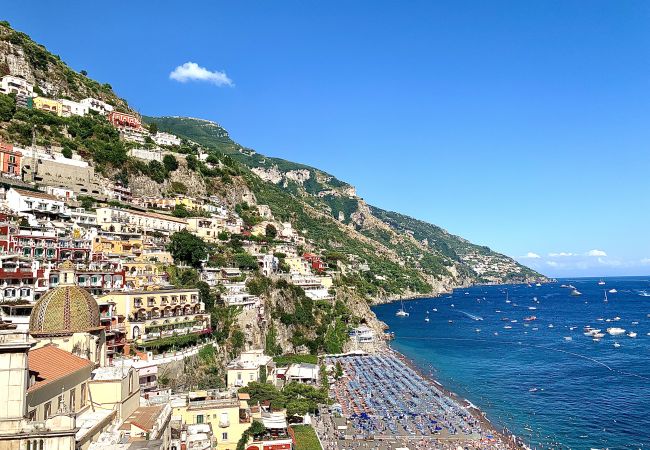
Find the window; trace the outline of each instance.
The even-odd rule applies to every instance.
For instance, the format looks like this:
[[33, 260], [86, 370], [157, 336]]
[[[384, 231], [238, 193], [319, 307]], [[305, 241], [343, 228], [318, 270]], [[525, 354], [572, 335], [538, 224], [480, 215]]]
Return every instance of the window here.
[[58, 396], [58, 402], [57, 411], [61, 411], [64, 405], [64, 395], [62, 394]]
[[47, 402], [44, 406], [44, 412], [43, 416], [44, 420], [48, 419], [51, 414], [51, 402]]
[[225, 432], [223, 433], [222, 434], [222, 441], [227, 441], [228, 439], [228, 434], [229, 433]]
[[69, 404], [69, 408], [70, 412], [74, 412], [76, 411], [76, 407], [75, 403], [76, 399], [76, 388], [75, 388], [70, 391]]
[[196, 418], [196, 424], [203, 424], [204, 422], [204, 416], [202, 415], [197, 415]]
[[80, 405], [81, 407], [85, 406], [86, 402], [86, 385], [85, 383], [81, 385]]

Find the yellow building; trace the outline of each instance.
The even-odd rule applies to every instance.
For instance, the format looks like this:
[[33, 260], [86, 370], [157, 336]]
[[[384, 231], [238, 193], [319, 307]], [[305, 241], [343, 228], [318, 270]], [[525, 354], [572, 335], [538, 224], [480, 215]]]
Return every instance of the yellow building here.
[[129, 262], [125, 262], [122, 266], [125, 271], [125, 279], [127, 287], [134, 289], [143, 289], [147, 286], [165, 284], [168, 277], [163, 264], [149, 261], [131, 261]]
[[214, 218], [194, 217], [186, 218], [188, 225], [188, 231], [197, 236], [209, 242], [217, 242], [219, 233], [226, 230], [226, 220], [222, 218], [212, 217]]
[[43, 97], [37, 97], [33, 99], [33, 105], [35, 109], [37, 109], [54, 113], [60, 116], [63, 114], [63, 106], [60, 102], [56, 100]]
[[241, 395], [235, 396], [229, 392], [220, 393], [203, 391], [191, 392], [186, 396], [178, 397], [172, 401], [173, 413], [174, 418], [180, 418], [185, 425], [200, 424], [210, 424], [217, 450], [234, 450], [244, 431], [249, 428], [251, 421], [250, 409], [246, 400]]
[[133, 368], [117, 366], [97, 368], [92, 374], [92, 380], [88, 385], [89, 392], [93, 407], [108, 410], [116, 411], [117, 416], [120, 420], [124, 420], [130, 415], [139, 407], [140, 397], [140, 388], [138, 374]]
[[285, 262], [289, 267], [291, 273], [297, 273], [301, 275], [311, 275], [311, 269], [309, 264], [306, 260], [299, 256], [295, 256], [291, 257], [286, 257]]
[[143, 237], [135, 238], [123, 239], [117, 236], [98, 236], [94, 238], [92, 245], [92, 252], [97, 255], [101, 255], [101, 258], [105, 258], [125, 256], [137, 256], [141, 255], [144, 249]]
[[157, 289], [153, 288], [135, 291], [117, 291], [108, 293], [100, 298], [100, 302], [111, 302], [115, 304], [115, 314], [125, 316], [125, 321], [127, 338], [139, 342], [146, 342], [176, 335], [195, 334], [201, 334], [210, 332], [210, 315], [205, 312], [205, 305], [200, 301], [198, 289]]

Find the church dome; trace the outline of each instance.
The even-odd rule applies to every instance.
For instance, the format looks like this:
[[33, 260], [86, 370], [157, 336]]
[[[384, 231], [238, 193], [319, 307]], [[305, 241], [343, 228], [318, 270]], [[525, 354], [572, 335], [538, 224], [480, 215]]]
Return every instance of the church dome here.
[[49, 291], [40, 298], [34, 306], [30, 317], [29, 332], [38, 334], [86, 332], [99, 327], [99, 308], [95, 299], [88, 291], [73, 284], [65, 283]]

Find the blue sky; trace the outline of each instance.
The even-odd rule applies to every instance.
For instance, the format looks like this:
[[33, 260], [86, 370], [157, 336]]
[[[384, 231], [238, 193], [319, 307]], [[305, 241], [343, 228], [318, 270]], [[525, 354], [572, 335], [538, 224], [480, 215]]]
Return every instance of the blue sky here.
[[[215, 120], [227, 128], [236, 141], [267, 154], [313, 165], [355, 185], [359, 194], [370, 203], [430, 221], [464, 237], [510, 255], [552, 276], [650, 274], [650, 58], [650, 3], [641, 1], [373, 1], [347, 2], [131, 2], [120, 9], [89, 2], [13, 2], [2, 6], [2, 18], [42, 43], [76, 69], [107, 83], [144, 115], [187, 115]], [[190, 65], [173, 80], [169, 74], [177, 67], [190, 62], [213, 73], [209, 75]], [[185, 76], [203, 76], [203, 80], [177, 81]]]

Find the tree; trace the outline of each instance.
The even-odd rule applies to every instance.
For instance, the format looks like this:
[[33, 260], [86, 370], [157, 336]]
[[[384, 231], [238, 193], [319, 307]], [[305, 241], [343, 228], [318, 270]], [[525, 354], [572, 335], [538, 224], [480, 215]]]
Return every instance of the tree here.
[[267, 224], [265, 230], [265, 234], [267, 238], [271, 240], [276, 238], [277, 236], [277, 231], [274, 225], [270, 224]]
[[12, 119], [16, 110], [15, 103], [15, 96], [9, 95], [0, 95], [0, 121], [8, 121]]
[[172, 234], [168, 247], [168, 251], [172, 254], [174, 260], [183, 262], [194, 267], [200, 267], [203, 260], [207, 259], [207, 245], [201, 238], [192, 234], [185, 230]]
[[81, 70], [80, 73], [81, 75], [86, 76], [88, 75], [88, 72], [85, 70]]
[[196, 156], [192, 155], [187, 155], [186, 158], [187, 165], [189, 170], [195, 171], [198, 167], [198, 160]]
[[152, 123], [150, 124], [149, 125], [149, 131], [151, 135], [153, 135], [157, 134], [158, 130], [158, 127], [156, 123]]
[[177, 204], [172, 212], [172, 215], [176, 217], [183, 218], [188, 217], [191, 215], [189, 211], [186, 208], [184, 204]]
[[174, 155], [166, 154], [163, 158], [163, 164], [165, 168], [168, 172], [172, 172], [178, 169], [178, 162]]
[[227, 230], [226, 232], [225, 230], [218, 233], [218, 239], [222, 241], [224, 241], [228, 240], [229, 236]]
[[249, 270], [257, 269], [258, 267], [257, 259], [249, 253], [244, 252], [238, 253], [234, 255], [235, 264], [238, 268], [243, 269], [251, 269]]
[[161, 162], [155, 160], [151, 160], [148, 164], [148, 170], [150, 178], [158, 183], [163, 183], [167, 175], [165, 168]]
[[61, 152], [64, 157], [70, 159], [72, 158], [73, 153], [71, 149], [69, 147], [65, 146], [62, 150]]

